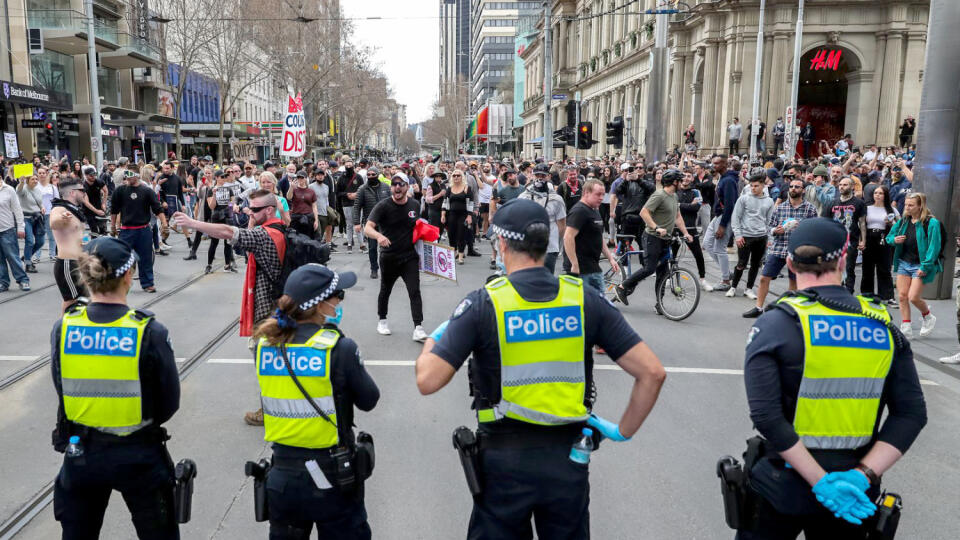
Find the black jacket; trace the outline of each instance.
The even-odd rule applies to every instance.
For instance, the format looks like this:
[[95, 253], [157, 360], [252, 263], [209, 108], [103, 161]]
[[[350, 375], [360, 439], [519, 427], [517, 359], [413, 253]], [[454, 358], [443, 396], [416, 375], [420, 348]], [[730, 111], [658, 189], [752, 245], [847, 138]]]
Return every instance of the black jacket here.
[[354, 225], [358, 225], [365, 222], [368, 217], [377, 203], [391, 196], [389, 186], [379, 181], [376, 186], [372, 187], [367, 183], [357, 190], [358, 195], [354, 202], [354, 207], [356, 210], [354, 213]]

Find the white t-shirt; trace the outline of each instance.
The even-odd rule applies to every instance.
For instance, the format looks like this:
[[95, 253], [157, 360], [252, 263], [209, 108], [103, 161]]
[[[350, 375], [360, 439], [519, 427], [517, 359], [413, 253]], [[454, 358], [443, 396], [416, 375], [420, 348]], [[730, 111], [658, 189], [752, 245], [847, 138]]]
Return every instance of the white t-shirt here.
[[[872, 205], [867, 206], [866, 223], [866, 227], [869, 229], [885, 229], [888, 223], [886, 221], [888, 217], [888, 213], [884, 207], [880, 207], [870, 204]], [[890, 221], [890, 225], [899, 218], [899, 213], [895, 207], [893, 210], [894, 218]]]
[[48, 215], [52, 209], [52, 200], [55, 198], [59, 198], [59, 193], [58, 188], [52, 184], [43, 185], [38, 183], [37, 189], [42, 193], [42, 197], [41, 201], [44, 210]]
[[[481, 204], [488, 204], [492, 197], [493, 190], [493, 186], [484, 182], [480, 182], [479, 185], [478, 202]], [[485, 176], [488, 181], [492, 180], [496, 180], [496, 176], [489, 176]]]
[[259, 187], [259, 183], [256, 176], [243, 176], [238, 179], [238, 183], [239, 183], [243, 191], [251, 189], [255, 189]]

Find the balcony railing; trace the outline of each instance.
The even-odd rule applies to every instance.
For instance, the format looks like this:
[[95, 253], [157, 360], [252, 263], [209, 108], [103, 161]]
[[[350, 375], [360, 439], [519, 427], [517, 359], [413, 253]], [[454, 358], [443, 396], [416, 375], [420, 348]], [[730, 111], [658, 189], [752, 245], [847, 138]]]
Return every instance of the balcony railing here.
[[[82, 12], [71, 10], [38, 10], [32, 9], [27, 12], [28, 27], [55, 30], [64, 30], [78, 33], [87, 31], [87, 18]], [[108, 25], [95, 20], [94, 25], [94, 31], [95, 37], [119, 45], [119, 32], [116, 25]]]
[[151, 44], [128, 33], [120, 32], [118, 44], [122, 47], [131, 49], [135, 52], [151, 59], [159, 61], [160, 59], [160, 52]]

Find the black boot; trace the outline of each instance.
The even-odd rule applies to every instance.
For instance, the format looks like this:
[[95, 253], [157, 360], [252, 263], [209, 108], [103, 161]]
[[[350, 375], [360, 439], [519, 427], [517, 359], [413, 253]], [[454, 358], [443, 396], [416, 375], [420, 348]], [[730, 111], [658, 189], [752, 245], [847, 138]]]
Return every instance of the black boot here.
[[183, 260], [196, 260], [197, 256], [195, 251], [191, 250], [189, 254], [185, 257], [184, 256]]

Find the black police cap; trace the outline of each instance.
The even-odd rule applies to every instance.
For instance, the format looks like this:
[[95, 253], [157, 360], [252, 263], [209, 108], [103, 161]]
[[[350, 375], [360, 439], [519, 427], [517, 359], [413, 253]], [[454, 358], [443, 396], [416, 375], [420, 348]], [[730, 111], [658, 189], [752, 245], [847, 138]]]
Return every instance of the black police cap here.
[[284, 287], [284, 294], [290, 296], [301, 310], [306, 310], [333, 296], [337, 291], [344, 290], [355, 285], [358, 279], [354, 272], [345, 272], [339, 273], [323, 265], [311, 263], [302, 266], [293, 271], [288, 277]]
[[[846, 252], [849, 234], [845, 228], [840, 222], [827, 218], [818, 217], [803, 220], [791, 234], [788, 244], [789, 257], [795, 262], [805, 264], [818, 264], [840, 258]], [[804, 246], [812, 246], [818, 248], [822, 251], [821, 255], [810, 257], [797, 256], [796, 250]]]
[[89, 254], [98, 257], [111, 273], [116, 277], [122, 277], [133, 265], [139, 261], [139, 257], [129, 244], [122, 240], [107, 236], [102, 236], [91, 241], [84, 246], [84, 251]]
[[537, 223], [549, 225], [549, 217], [543, 206], [529, 199], [514, 199], [498, 207], [491, 224], [493, 232], [508, 239], [520, 241], [524, 240], [528, 227]]

